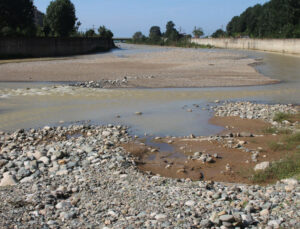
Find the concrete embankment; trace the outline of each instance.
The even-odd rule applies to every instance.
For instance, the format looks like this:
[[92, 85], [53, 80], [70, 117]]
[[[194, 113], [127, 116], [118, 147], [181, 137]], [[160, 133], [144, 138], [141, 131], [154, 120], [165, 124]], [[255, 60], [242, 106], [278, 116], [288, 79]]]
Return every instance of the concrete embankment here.
[[194, 38], [190, 41], [197, 44], [206, 45], [211, 45], [215, 47], [222, 48], [244, 49], [257, 50], [275, 52], [283, 53], [294, 54], [300, 55], [300, 39], [254, 39], [240, 38], [236, 39], [230, 38], [226, 38], [216, 39], [212, 38], [202, 39]]
[[0, 58], [28, 57], [46, 57], [65, 56], [90, 53], [97, 51], [105, 51], [115, 47], [114, 43], [112, 39], [90, 38], [38, 38], [0, 38]]

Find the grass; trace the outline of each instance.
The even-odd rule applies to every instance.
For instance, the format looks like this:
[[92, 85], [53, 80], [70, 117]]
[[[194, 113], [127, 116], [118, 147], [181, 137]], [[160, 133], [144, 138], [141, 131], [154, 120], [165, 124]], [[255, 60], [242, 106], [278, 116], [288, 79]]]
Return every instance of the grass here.
[[285, 150], [291, 150], [295, 148], [299, 145], [300, 145], [300, 132], [293, 134], [285, 137], [282, 142], [270, 142], [269, 144], [269, 148], [274, 151]]
[[299, 114], [295, 115], [290, 114], [281, 112], [277, 112], [279, 113], [276, 113], [273, 119], [273, 121], [280, 122], [284, 121], [285, 120], [290, 121], [288, 122], [292, 122], [295, 119], [299, 119], [300, 117], [300, 115]]
[[262, 133], [269, 134], [291, 134], [292, 132], [291, 130], [284, 128], [280, 129], [275, 127], [268, 127], [262, 131], [264, 132]]
[[269, 168], [263, 171], [254, 172], [253, 177], [250, 179], [255, 183], [264, 183], [267, 181], [272, 181], [279, 180], [291, 177], [295, 177], [296, 179], [300, 179], [300, 150], [298, 150], [294, 155], [290, 156], [287, 157], [279, 161], [275, 162], [273, 162]]

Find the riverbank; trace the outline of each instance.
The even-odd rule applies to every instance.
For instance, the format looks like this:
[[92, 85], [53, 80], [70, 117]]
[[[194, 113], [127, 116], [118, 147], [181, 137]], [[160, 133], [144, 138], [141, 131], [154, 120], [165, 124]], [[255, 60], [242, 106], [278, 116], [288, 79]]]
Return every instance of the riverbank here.
[[121, 87], [135, 88], [142, 87], [148, 88], [189, 87], [237, 86], [254, 85], [264, 85], [278, 82], [278, 81], [262, 75], [253, 68], [253, 64], [258, 64], [259, 61], [237, 54], [225, 52], [201, 51], [192, 49], [169, 48], [156, 52], [139, 53], [116, 56], [112, 54], [94, 55], [76, 57], [75, 59], [14, 63], [0, 64], [0, 81], [92, 81], [115, 80], [122, 80], [126, 77], [128, 82]]
[[[105, 126], [97, 126], [86, 124], [63, 127], [45, 127], [41, 129], [20, 130], [10, 133], [1, 132], [0, 141], [1, 150], [0, 215], [0, 226], [9, 228], [13, 226], [24, 227], [99, 227], [117, 228], [130, 226], [141, 227], [159, 227], [163, 228], [174, 227], [182, 228], [195, 227], [268, 227], [272, 228], [285, 227], [299, 228], [299, 185], [297, 180], [293, 179], [283, 180], [272, 185], [264, 186], [222, 183], [210, 181], [191, 181], [191, 179], [175, 179], [165, 178], [155, 174], [141, 173], [138, 169], [140, 159], [124, 150], [121, 146], [132, 141], [126, 127], [109, 125]], [[294, 121], [290, 120], [290, 125], [281, 118], [274, 124], [274, 114], [268, 111], [295, 113], [295, 107], [284, 105], [265, 105], [246, 103], [231, 103], [212, 107], [217, 116], [239, 116], [256, 119], [244, 125], [249, 128], [248, 124], [262, 118], [278, 128], [286, 126], [293, 131], [296, 126]], [[227, 145], [230, 151], [237, 150], [236, 156], [245, 157], [248, 144], [261, 144], [252, 142], [250, 138], [257, 141], [260, 137], [253, 133], [254, 138], [247, 134], [241, 134], [242, 124], [236, 131], [240, 133], [240, 137], [234, 139], [235, 129], [229, 128], [231, 133], [225, 133], [221, 136], [213, 136], [210, 141]], [[210, 155], [199, 154], [193, 154], [189, 160], [199, 160], [209, 162]], [[179, 139], [172, 139], [174, 143], [184, 141], [197, 141], [201, 138], [195, 136], [189, 138]], [[270, 160], [262, 156], [269, 152], [260, 151], [255, 164], [260, 164], [261, 160]], [[226, 160], [226, 152], [222, 153], [218, 152], [216, 160]], [[219, 122], [231, 127], [236, 120], [226, 122], [220, 117]], [[233, 176], [235, 168], [231, 163], [228, 170], [229, 177]], [[257, 126], [251, 125], [249, 131], [263, 127], [259, 123]], [[233, 149], [229, 145], [242, 145]], [[247, 166], [253, 166], [251, 161]], [[249, 108], [246, 113], [245, 107]]]

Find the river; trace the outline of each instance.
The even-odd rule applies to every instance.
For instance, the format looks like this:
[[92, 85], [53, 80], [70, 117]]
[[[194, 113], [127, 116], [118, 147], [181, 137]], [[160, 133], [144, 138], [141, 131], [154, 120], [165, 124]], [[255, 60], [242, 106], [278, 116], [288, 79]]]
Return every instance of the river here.
[[[194, 88], [154, 89], [69, 89], [65, 91], [49, 90], [49, 88], [60, 83], [30, 83], [20, 82], [16, 83], [6, 82], [0, 82], [0, 130], [9, 131], [22, 128], [41, 127], [48, 125], [67, 125], [74, 122], [90, 120], [92, 124], [122, 124], [130, 126], [132, 133], [139, 135], [146, 133], [164, 136], [168, 135], [177, 136], [183, 136], [192, 134], [199, 135], [208, 135], [218, 133], [222, 128], [207, 123], [212, 114], [207, 108], [212, 105], [214, 100], [246, 100], [265, 103], [288, 103], [299, 104], [300, 92], [300, 58], [296, 56], [254, 51], [213, 49], [199, 49], [198, 52], [236, 52], [249, 57], [256, 58], [264, 63], [254, 67], [262, 74], [282, 81], [278, 84], [260, 86], [232, 87]], [[120, 57], [140, 52], [158, 52], [166, 48], [144, 46], [122, 45], [121, 49], [112, 51], [113, 54]], [[101, 53], [92, 55], [80, 56], [75, 58], [101, 58]], [[134, 115], [138, 111], [144, 115]], [[30, 88], [27, 93], [25, 88]], [[191, 108], [192, 112], [188, 112]]]

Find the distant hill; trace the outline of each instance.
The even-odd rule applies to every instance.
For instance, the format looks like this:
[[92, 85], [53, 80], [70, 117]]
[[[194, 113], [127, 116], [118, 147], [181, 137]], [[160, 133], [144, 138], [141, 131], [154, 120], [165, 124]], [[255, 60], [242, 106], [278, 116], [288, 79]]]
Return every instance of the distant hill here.
[[43, 22], [45, 14], [41, 12], [35, 7], [34, 8], [34, 18], [35, 24], [41, 27], [43, 27]]

